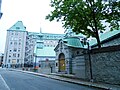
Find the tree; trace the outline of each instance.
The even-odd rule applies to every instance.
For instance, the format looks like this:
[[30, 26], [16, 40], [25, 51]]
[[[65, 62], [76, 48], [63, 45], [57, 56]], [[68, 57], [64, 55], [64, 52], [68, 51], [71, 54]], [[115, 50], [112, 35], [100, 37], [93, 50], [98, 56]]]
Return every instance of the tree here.
[[70, 28], [74, 31], [72, 32], [81, 33], [89, 37], [91, 36], [96, 38], [97, 40], [97, 44], [99, 48], [101, 47], [100, 43], [99, 34], [100, 31], [104, 31], [106, 26], [106, 25], [102, 23], [102, 21], [106, 22], [110, 24], [109, 26], [112, 31], [113, 27], [115, 29], [119, 29], [120, 13], [120, 1], [106, 0], [51, 0], [51, 7], [55, 8], [54, 9], [51, 13], [46, 16], [46, 19], [50, 19], [48, 20], [52, 21], [56, 19], [58, 21], [62, 21], [63, 27], [68, 28]]

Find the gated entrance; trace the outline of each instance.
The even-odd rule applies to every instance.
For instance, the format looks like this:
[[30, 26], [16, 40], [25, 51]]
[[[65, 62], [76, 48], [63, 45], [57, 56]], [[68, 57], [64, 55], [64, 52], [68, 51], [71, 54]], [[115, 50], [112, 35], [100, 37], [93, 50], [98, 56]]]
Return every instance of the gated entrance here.
[[59, 72], [64, 72], [66, 68], [65, 61], [65, 56], [62, 52], [59, 56]]

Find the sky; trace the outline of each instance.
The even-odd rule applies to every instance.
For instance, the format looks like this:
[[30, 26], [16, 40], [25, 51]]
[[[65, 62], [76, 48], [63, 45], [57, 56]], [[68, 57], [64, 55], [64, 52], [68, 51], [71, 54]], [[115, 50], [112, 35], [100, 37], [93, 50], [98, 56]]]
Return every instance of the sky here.
[[40, 27], [42, 31], [44, 33], [52, 33], [63, 34], [65, 30], [64, 29], [62, 26], [61, 22], [58, 22], [54, 21], [50, 22], [49, 20], [45, 20], [45, 16], [48, 15], [53, 8], [50, 7], [50, 0], [2, 0], [2, 3], [1, 10], [3, 14], [3, 15], [0, 21], [0, 53], [4, 53], [5, 44], [6, 40], [6, 36], [7, 30], [8, 29], [18, 21], [23, 21], [24, 26], [26, 26], [26, 30], [30, 32], [40, 32]]

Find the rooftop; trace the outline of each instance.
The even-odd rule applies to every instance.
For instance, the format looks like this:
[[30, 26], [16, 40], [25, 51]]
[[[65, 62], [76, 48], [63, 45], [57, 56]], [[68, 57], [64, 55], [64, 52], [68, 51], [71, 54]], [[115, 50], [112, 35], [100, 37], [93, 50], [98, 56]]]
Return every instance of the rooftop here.
[[63, 39], [63, 42], [68, 46], [78, 48], [83, 48], [83, 45], [78, 37], [70, 37]]
[[56, 55], [54, 49], [54, 47], [45, 47], [41, 49], [39, 48], [37, 48], [36, 51], [35, 51], [37, 56], [55, 56]]
[[[100, 35], [100, 41], [102, 42], [109, 39], [114, 36], [120, 33], [120, 30], [112, 30], [114, 31], [109, 31]], [[98, 40], [94, 39], [89, 42], [90, 44], [90, 46], [92, 46], [97, 44], [97, 41]]]
[[12, 27], [7, 30], [10, 31], [20, 31], [25, 32], [26, 31], [26, 27], [24, 26], [22, 21], [19, 21], [15, 23]]

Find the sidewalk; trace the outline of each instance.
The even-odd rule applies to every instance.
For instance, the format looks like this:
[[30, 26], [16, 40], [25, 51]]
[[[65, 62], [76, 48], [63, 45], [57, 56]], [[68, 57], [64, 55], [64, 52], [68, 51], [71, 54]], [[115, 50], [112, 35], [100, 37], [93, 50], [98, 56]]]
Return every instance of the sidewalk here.
[[116, 85], [105, 84], [99, 83], [90, 82], [81, 80], [74, 79], [68, 78], [66, 78], [66, 76], [71, 77], [73, 76], [69, 75], [65, 75], [65, 77], [62, 73], [62, 75], [60, 74], [55, 74], [55, 73], [47, 75], [48, 74], [44, 74], [33, 72], [20, 70], [12, 69], [12, 70], [21, 72], [35, 75], [49, 78], [61, 81], [72, 83], [80, 85], [88, 86], [98, 88], [105, 90], [120, 90], [120, 86]]

